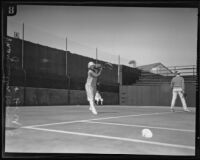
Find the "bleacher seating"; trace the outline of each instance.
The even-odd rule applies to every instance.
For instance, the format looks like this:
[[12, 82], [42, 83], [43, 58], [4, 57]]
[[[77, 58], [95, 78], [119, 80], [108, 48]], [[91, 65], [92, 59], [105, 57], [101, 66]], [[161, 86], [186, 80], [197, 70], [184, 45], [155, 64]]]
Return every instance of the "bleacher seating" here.
[[[165, 76], [157, 74], [151, 73], [146, 71], [142, 71], [141, 74], [141, 75], [137, 81], [135, 85], [159, 85], [165, 83], [169, 84], [172, 81], [170, 80], [174, 77], [172, 75], [168, 76]], [[183, 77], [185, 81], [185, 83], [192, 83], [196, 84], [196, 76], [194, 75], [186, 75], [188, 76], [183, 76]]]

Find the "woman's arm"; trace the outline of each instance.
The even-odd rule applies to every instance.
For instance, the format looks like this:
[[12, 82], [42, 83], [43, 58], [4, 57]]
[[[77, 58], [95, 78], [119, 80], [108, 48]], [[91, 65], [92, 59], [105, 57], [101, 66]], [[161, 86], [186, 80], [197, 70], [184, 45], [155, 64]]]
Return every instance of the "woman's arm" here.
[[102, 69], [102, 67], [98, 73], [93, 72], [95, 71], [90, 70], [90, 74], [94, 77], [96, 77], [100, 76]]

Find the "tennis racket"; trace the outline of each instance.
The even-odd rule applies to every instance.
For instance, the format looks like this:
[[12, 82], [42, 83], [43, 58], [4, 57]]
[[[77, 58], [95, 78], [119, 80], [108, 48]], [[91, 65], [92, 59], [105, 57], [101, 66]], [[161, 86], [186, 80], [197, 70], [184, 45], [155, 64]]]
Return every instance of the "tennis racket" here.
[[107, 62], [100, 64], [96, 64], [96, 68], [98, 69], [103, 68], [101, 69], [106, 69], [106, 68], [110, 70], [113, 70], [113, 65], [111, 63]]

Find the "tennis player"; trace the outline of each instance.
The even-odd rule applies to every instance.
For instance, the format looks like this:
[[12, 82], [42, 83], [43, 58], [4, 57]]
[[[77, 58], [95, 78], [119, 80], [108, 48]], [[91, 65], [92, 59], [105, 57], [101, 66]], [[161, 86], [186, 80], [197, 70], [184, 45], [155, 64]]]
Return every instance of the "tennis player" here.
[[89, 62], [88, 65], [88, 75], [87, 80], [85, 86], [87, 97], [88, 102], [89, 100], [90, 107], [89, 109], [91, 110], [93, 114], [97, 115], [97, 112], [95, 108], [95, 97], [96, 91], [97, 77], [100, 76], [102, 69], [101, 67], [98, 71], [95, 68], [95, 63], [93, 62]]
[[184, 78], [180, 76], [180, 72], [175, 72], [176, 76], [174, 77], [173, 78], [171, 81], [172, 95], [173, 93], [171, 104], [171, 111], [174, 112], [174, 106], [176, 101], [177, 95], [177, 93], [180, 97], [182, 103], [183, 109], [183, 110], [187, 112], [191, 112], [187, 107], [187, 106], [184, 96], [185, 85], [184, 84]]

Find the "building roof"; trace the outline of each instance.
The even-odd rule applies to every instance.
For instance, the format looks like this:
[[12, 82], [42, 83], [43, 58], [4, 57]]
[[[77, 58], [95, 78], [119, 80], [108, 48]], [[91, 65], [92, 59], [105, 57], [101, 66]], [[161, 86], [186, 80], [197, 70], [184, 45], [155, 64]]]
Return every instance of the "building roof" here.
[[145, 65], [141, 66], [139, 66], [136, 68], [147, 70], [151, 70], [151, 69], [163, 64], [159, 63], [154, 63], [152, 64]]
[[147, 65], [139, 66], [136, 68], [141, 69], [147, 71], [149, 71], [158, 66], [161, 66], [172, 73], [173, 72], [161, 63], [159, 62], [157, 63], [149, 64]]

